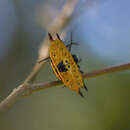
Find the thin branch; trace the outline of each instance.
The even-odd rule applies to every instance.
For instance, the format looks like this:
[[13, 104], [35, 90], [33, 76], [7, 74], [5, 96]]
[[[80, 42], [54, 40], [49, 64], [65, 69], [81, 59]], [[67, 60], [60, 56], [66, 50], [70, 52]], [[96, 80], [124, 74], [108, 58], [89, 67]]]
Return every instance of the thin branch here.
[[[40, 91], [38, 90], [43, 90], [49, 88], [55, 87], [64, 84], [59, 80], [54, 81], [45, 83], [34, 84], [24, 83], [19, 86], [13, 90], [9, 96], [0, 103], [0, 112], [7, 110], [19, 99], [25, 96], [25, 95], [29, 95], [33, 92]], [[92, 78], [106, 74], [108, 74], [114, 72], [118, 72], [124, 70], [130, 70], [130, 63], [126, 63], [128, 64], [125, 64], [109, 67], [103, 69], [97, 70], [90, 72], [85, 73], [83, 76], [84, 79], [87, 79]]]
[[[130, 70], [130, 63], [126, 63], [128, 64], [124, 64], [115, 66], [107, 67], [103, 69], [97, 70], [91, 72], [87, 72], [84, 74], [83, 75], [83, 79], [95, 78], [95, 77], [99, 76], [103, 76], [103, 75], [115, 72], [117, 72], [125, 70]], [[34, 84], [29, 88], [31, 92], [35, 92], [36, 91], [45, 89], [55, 87], [63, 84], [62, 81], [58, 80], [54, 81], [45, 83], [35, 84]]]
[[91, 78], [102, 75], [108, 74], [113, 72], [117, 72], [125, 70], [129, 70], [130, 68], [130, 63], [126, 63], [126, 64], [117, 65], [115, 66], [107, 67], [103, 69], [98, 70], [91, 72], [85, 73], [83, 76], [83, 78]]

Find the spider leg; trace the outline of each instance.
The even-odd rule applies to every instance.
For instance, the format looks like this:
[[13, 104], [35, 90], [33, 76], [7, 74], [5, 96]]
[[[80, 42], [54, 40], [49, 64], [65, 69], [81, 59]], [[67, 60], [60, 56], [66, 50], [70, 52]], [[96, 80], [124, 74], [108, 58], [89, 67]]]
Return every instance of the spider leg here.
[[67, 47], [69, 51], [71, 51], [72, 45], [80, 45], [78, 43], [72, 42], [69, 44], [65, 46]]
[[44, 59], [38, 61], [38, 63], [40, 63], [44, 61], [50, 60], [50, 57], [48, 57]]
[[78, 91], [80, 92], [78, 92], [81, 97], [84, 98], [84, 96], [80, 90]]
[[84, 87], [87, 92], [88, 92], [88, 89], [84, 83]]
[[71, 33], [71, 37], [70, 38], [71, 42], [69, 48], [68, 49], [71, 53], [72, 41], [72, 31]]
[[70, 40], [70, 44], [66, 45], [66, 46], [71, 53], [72, 44], [73, 45], [80, 45], [78, 43], [72, 42], [72, 31], [71, 33]]
[[81, 74], [85, 73], [81, 70], [79, 70]]
[[85, 73], [81, 70], [80, 69], [80, 65], [77, 63], [81, 62], [82, 59], [78, 59], [76, 55], [75, 54], [71, 55], [73, 56], [74, 60], [76, 63], [79, 69], [80, 73], [84, 74], [82, 73]]

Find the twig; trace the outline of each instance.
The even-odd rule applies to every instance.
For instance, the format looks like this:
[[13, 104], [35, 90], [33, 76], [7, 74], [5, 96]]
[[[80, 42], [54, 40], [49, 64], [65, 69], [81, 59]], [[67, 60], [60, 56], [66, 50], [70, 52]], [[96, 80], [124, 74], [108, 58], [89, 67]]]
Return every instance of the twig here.
[[124, 70], [129, 70], [130, 68], [130, 63], [125, 63], [127, 64], [123, 64], [115, 66], [108, 67], [103, 69], [94, 71], [89, 73], [85, 73], [83, 76], [83, 78], [90, 78], [102, 75], [107, 74], [114, 72], [118, 72]]
[[[88, 73], [83, 74], [83, 79], [87, 79], [92, 78], [99, 76], [100, 76], [114, 72], [118, 72], [124, 70], [129, 70], [130, 68], [130, 63], [126, 63], [128, 64], [116, 65], [118, 66], [107, 67], [103, 69], [97, 70], [90, 72], [86, 72]], [[45, 89], [55, 87], [63, 84], [62, 81], [58, 80], [54, 81], [45, 83], [35, 84], [34, 84], [29, 88], [31, 92], [35, 92], [36, 91]]]
[[[23, 95], [28, 94], [26, 95], [33, 93], [31, 92], [35, 92], [39, 90], [43, 90], [49, 88], [55, 87], [63, 84], [60, 80], [56, 80], [58, 81], [54, 81], [45, 83], [34, 84], [24, 83], [13, 90], [11, 94], [5, 99], [0, 103], [0, 112], [4, 111], [8, 109], [10, 107], [19, 99], [23, 97]], [[84, 79], [88, 78], [86, 79], [92, 78], [106, 74], [108, 74], [114, 72], [118, 72], [124, 70], [129, 70], [130, 68], [130, 63], [126, 63], [128, 64], [125, 64], [109, 67], [103, 69], [97, 70], [90, 72], [85, 73], [83, 76]]]

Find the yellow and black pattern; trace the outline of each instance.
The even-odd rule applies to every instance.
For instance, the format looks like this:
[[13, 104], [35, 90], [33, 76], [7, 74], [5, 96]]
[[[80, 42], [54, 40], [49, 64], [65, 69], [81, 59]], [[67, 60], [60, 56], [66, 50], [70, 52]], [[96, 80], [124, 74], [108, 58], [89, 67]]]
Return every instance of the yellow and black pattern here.
[[54, 72], [59, 79], [63, 81], [64, 85], [71, 89], [72, 90], [76, 91], [76, 92], [82, 96], [83, 96], [81, 92], [80, 93], [80, 88], [84, 88], [83, 87], [88, 91], [88, 90], [84, 84], [84, 82], [81, 74], [79, 70], [79, 68], [74, 58], [70, 52], [69, 52], [67, 48], [64, 44], [60, 38], [58, 34], [57, 35], [57, 39], [55, 40], [54, 41], [51, 35], [52, 34], [49, 34], [50, 44], [49, 52], [51, 61], [51, 65]]

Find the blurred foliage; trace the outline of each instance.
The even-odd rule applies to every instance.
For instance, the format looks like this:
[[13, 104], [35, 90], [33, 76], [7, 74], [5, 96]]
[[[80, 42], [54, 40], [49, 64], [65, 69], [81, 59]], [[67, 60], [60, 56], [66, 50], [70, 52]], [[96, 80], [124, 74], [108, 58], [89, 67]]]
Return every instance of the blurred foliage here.
[[[23, 99], [16, 103], [11, 109], [4, 113], [0, 114], [0, 130], [44, 130], [42, 129], [51, 130], [49, 129], [58, 130], [87, 130], [85, 129], [92, 130], [130, 130], [130, 105], [129, 101], [130, 81], [129, 79], [130, 75], [129, 71], [124, 71], [94, 78], [93, 79], [85, 80], [87, 86], [89, 90], [88, 94], [83, 90], [82, 90], [85, 96], [84, 100], [80, 96], [66, 88], [57, 87], [34, 93], [30, 96]], [[5, 54], [0, 60], [0, 70], [1, 74], [0, 83], [0, 100], [4, 99], [12, 90], [24, 80], [31, 70], [36, 60], [40, 43], [44, 38], [45, 30], [41, 29], [41, 28], [37, 21], [35, 12], [41, 5], [45, 6], [50, 4], [57, 12], [63, 5], [64, 1], [54, 0], [56, 1], [50, 0], [49, 1], [43, 0], [28, 0], [30, 1], [22, 0], [15, 0], [11, 3], [7, 0], [4, 3], [4, 0], [1, 0], [1, 5], [5, 6], [5, 12], [10, 3], [12, 5], [15, 10], [14, 15], [18, 18], [14, 21], [15, 25], [15, 31], [12, 31], [13, 37], [9, 42], [10, 46], [9, 48], [7, 44], [7, 50], [5, 49]], [[77, 53], [79, 57], [82, 57], [83, 61], [81, 65], [82, 70], [86, 71], [90, 71], [112, 65], [121, 63], [115, 61], [109, 57], [104, 57], [104, 52], [102, 56], [95, 52], [96, 48], [94, 50], [90, 44], [95, 41], [90, 38], [84, 35], [88, 35], [95, 31], [92, 27], [88, 28], [88, 34], [83, 29], [83, 25], [82, 20], [85, 20], [81, 18], [77, 24], [78, 25], [73, 34], [73, 40], [77, 42], [81, 43], [81, 46], [73, 48], [73, 53]], [[37, 78], [35, 82], [41, 82], [48, 81], [56, 79], [55, 75], [52, 72], [51, 68], [48, 63]], [[69, 32], [65, 40], [67, 44], [69, 41]], [[47, 9], [47, 11], [43, 13], [50, 14]], [[91, 19], [88, 23], [94, 20], [89, 17]], [[128, 59], [122, 59], [127, 62]], [[10, 14], [9, 11], [7, 16]], [[93, 35], [93, 39], [95, 38]]]

